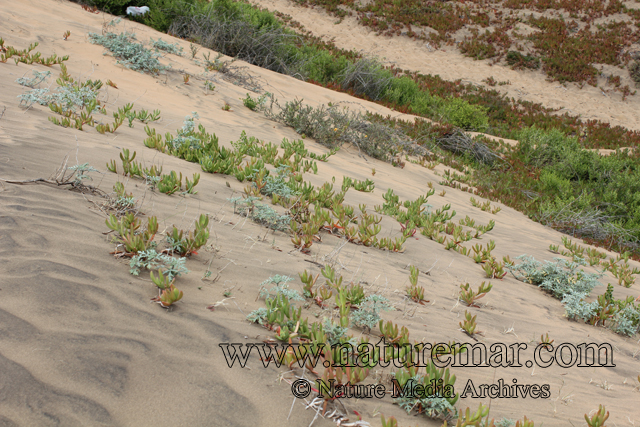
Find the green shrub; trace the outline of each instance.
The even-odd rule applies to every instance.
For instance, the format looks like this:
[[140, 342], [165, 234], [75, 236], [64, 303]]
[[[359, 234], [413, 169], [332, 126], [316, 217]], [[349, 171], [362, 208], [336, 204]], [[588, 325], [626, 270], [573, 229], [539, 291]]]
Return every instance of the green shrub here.
[[430, 117], [429, 116], [433, 117], [440, 109], [444, 104], [445, 100], [439, 97], [430, 95], [428, 92], [422, 91], [417, 93], [410, 106], [410, 109], [413, 114]]
[[576, 138], [569, 138], [563, 133], [557, 129], [545, 130], [533, 126], [524, 129], [519, 133], [517, 149], [519, 155], [526, 164], [540, 167], [546, 165], [555, 163], [562, 159], [567, 152], [572, 151], [581, 150]]
[[456, 126], [466, 130], [485, 131], [488, 127], [488, 117], [486, 108], [478, 105], [472, 105], [460, 98], [448, 97], [439, 110], [446, 121]]
[[335, 56], [326, 50], [322, 50], [318, 47], [305, 44], [300, 48], [295, 50], [291, 48], [291, 58], [288, 62], [296, 65], [292, 65], [290, 74], [294, 76], [298, 74], [305, 79], [325, 84], [336, 81], [341, 74], [343, 74], [349, 62], [347, 58], [343, 55]]
[[408, 105], [413, 102], [420, 92], [420, 89], [417, 83], [408, 76], [402, 76], [402, 77], [394, 79], [385, 93], [384, 100], [400, 106], [404, 105]]

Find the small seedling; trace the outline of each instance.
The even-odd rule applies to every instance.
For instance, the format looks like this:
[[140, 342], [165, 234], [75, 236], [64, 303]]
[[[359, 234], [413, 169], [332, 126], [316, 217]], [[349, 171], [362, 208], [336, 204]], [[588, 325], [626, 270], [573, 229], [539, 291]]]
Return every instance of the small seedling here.
[[555, 340], [550, 339], [548, 332], [546, 335], [547, 336], [541, 335], [540, 340], [538, 344], [541, 345], [542, 345], [546, 348], [551, 345], [554, 341]]
[[534, 422], [525, 416], [523, 420], [518, 420], [515, 425], [515, 427], [534, 427]]
[[198, 45], [191, 43], [190, 44], [191, 58], [194, 60], [197, 54], [199, 49]]
[[299, 274], [300, 280], [304, 283], [303, 294], [306, 298], [315, 298], [316, 294], [314, 293], [313, 289], [319, 276], [319, 272], [314, 278], [310, 273], [308, 273], [306, 269], [302, 274]]
[[232, 111], [231, 108], [230, 103], [229, 105], [226, 101], [224, 105], [222, 108], [222, 110], [227, 111]]
[[420, 304], [427, 302], [424, 298], [424, 288], [417, 285], [418, 281], [419, 271], [416, 267], [410, 265], [410, 280], [411, 286], [406, 289], [407, 295], [411, 300]]
[[68, 30], [63, 33], [63, 40], [67, 41], [70, 35], [71, 34], [69, 30]]
[[162, 269], [157, 270], [159, 274], [156, 278], [152, 270], [150, 273], [150, 277], [153, 283], [161, 290], [169, 289], [175, 283], [175, 278], [169, 279], [168, 275], [165, 275]]
[[441, 193], [439, 193], [439, 195], [444, 197], [446, 195], [446, 191], [443, 189]]
[[477, 325], [476, 323], [476, 319], [477, 315], [472, 317], [471, 315], [472, 314], [467, 311], [465, 311], [465, 318], [464, 322], [459, 322], [459, 324], [461, 328], [465, 333], [471, 337], [475, 334], [477, 333], [476, 330]]
[[375, 168], [372, 168], [371, 172], [373, 177], [374, 175], [375, 177], [376, 172]]
[[504, 264], [499, 262], [493, 257], [484, 264], [483, 269], [485, 272], [487, 278], [494, 278], [501, 279], [508, 273], [504, 269]]
[[463, 302], [468, 306], [479, 307], [476, 303], [477, 300], [485, 296], [492, 288], [491, 282], [485, 285], [484, 280], [477, 291], [473, 291], [470, 287], [469, 283], [459, 285], [461, 289], [459, 298]]
[[204, 88], [205, 86], [205, 94], [207, 94], [207, 92], [214, 92], [216, 86], [210, 81], [205, 81]]
[[184, 84], [188, 85], [189, 84], [190, 76], [189, 74], [185, 74], [184, 76], [183, 74], [183, 78]]
[[117, 85], [111, 80], [110, 79], [106, 81], [106, 84], [116, 89], [118, 89]]
[[382, 427], [398, 427], [398, 425], [397, 421], [395, 417], [390, 417], [389, 419], [385, 419], [384, 415], [381, 415], [381, 421]]
[[250, 109], [251, 110], [255, 110], [258, 106], [258, 101], [257, 101], [250, 96], [248, 92], [245, 97], [247, 98], [242, 99], [244, 106]]
[[164, 308], [168, 308], [175, 303], [180, 300], [183, 296], [183, 291], [178, 290], [172, 283], [169, 288], [162, 291], [161, 295], [152, 299], [152, 301], [157, 302]]
[[609, 412], [607, 411], [605, 415], [605, 407], [601, 404], [598, 411], [590, 418], [586, 413], [584, 417], [589, 427], [604, 427], [604, 423], [609, 417]]

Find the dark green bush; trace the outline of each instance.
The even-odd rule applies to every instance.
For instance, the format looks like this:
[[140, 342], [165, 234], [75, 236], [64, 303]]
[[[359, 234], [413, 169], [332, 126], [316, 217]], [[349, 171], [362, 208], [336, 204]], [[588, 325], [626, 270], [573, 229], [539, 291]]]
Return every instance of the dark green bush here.
[[541, 167], [547, 164], [554, 163], [560, 159], [567, 150], [579, 150], [580, 148], [575, 138], [567, 138], [563, 133], [556, 129], [546, 131], [535, 127], [526, 128], [521, 131], [517, 138], [519, 142], [517, 148], [520, 155], [525, 164]]
[[393, 80], [385, 93], [384, 100], [399, 106], [408, 105], [413, 102], [420, 92], [420, 89], [417, 83], [408, 76], [403, 76]]
[[630, 76], [632, 79], [636, 84], [636, 86], [640, 85], [640, 61], [636, 60], [629, 64], [629, 72]]
[[506, 62], [515, 69], [520, 69], [524, 68], [533, 69], [540, 69], [540, 59], [534, 56], [524, 55], [517, 51], [509, 51], [506, 56]]

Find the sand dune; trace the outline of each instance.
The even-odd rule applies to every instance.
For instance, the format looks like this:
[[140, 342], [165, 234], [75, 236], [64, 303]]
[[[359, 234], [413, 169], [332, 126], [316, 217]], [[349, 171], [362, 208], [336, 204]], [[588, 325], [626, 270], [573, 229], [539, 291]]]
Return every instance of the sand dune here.
[[[240, 195], [245, 185], [232, 177], [202, 173], [199, 166], [144, 147], [145, 127], [137, 121], [132, 129], [125, 124], [114, 134], [100, 135], [91, 127], [82, 132], [53, 125], [48, 107], [21, 108], [17, 97], [25, 90], [15, 80], [45, 66], [0, 64], [0, 109], [7, 107], [0, 121], [0, 179], [25, 180], [50, 177], [68, 154], [70, 165], [87, 163], [100, 170], [89, 183], [108, 193], [118, 180], [141, 201], [143, 214], [157, 216], [161, 233], [175, 225], [187, 230], [202, 212], [211, 215], [209, 244], [186, 263], [191, 272], [177, 280], [185, 297], [169, 311], [150, 301], [158, 292], [147, 276], [131, 276], [127, 260], [114, 259], [99, 196], [74, 192], [50, 184], [0, 185], [0, 425], [49, 426], [104, 425], [143, 426], [308, 426], [316, 414], [299, 399], [294, 403], [288, 383], [294, 375], [276, 367], [263, 368], [259, 359], [251, 360], [246, 369], [227, 368], [219, 343], [259, 343], [275, 334], [245, 320], [247, 313], [265, 305], [257, 299], [260, 282], [278, 273], [295, 277], [294, 288], [302, 288], [296, 274], [333, 262], [346, 280], [361, 281], [369, 293], [380, 293], [390, 298], [397, 310], [383, 313], [383, 318], [407, 326], [413, 340], [424, 342], [466, 340], [458, 325], [466, 309], [456, 302], [460, 283], [470, 282], [474, 288], [484, 279], [482, 269], [469, 258], [450, 251], [423, 236], [409, 239], [402, 254], [347, 244], [328, 234], [306, 255], [294, 250], [288, 234], [273, 232], [236, 214], [228, 198]], [[68, 68], [73, 78], [113, 80], [118, 87], [101, 90], [111, 123], [111, 112], [132, 101], [137, 109], [162, 110], [162, 121], [152, 124], [161, 134], [181, 128], [184, 116], [197, 110], [206, 129], [216, 134], [224, 146], [239, 138], [242, 131], [270, 142], [300, 138], [294, 131], [242, 106], [247, 90], [217, 78], [215, 93], [204, 95], [202, 69], [187, 57], [168, 55], [160, 61], [173, 67], [166, 75], [154, 77], [123, 68], [99, 46], [88, 43], [87, 32], [99, 32], [112, 16], [86, 13], [75, 3], [32, 0], [0, 7], [1, 36], [8, 45], [23, 49], [36, 40], [43, 55], [69, 55]], [[492, 282], [495, 288], [483, 299], [484, 307], [468, 309], [477, 315], [482, 343], [530, 343], [546, 332], [558, 343], [612, 343], [616, 368], [526, 369], [455, 368], [460, 391], [469, 378], [478, 384], [517, 378], [520, 384], [550, 384], [550, 399], [493, 399], [491, 417], [532, 418], [541, 426], [582, 425], [583, 415], [605, 404], [613, 426], [640, 422], [633, 380], [638, 374], [639, 342], [604, 329], [566, 320], [561, 302], [509, 276]], [[377, 185], [373, 193], [348, 192], [346, 204], [381, 205], [382, 195], [391, 187], [404, 201], [424, 194], [430, 181], [438, 193], [444, 189], [435, 172], [409, 162], [404, 169], [358, 155], [357, 149], [345, 148], [319, 166], [318, 175], [304, 174], [315, 185], [346, 175], [361, 180], [372, 178]], [[471, 206], [468, 193], [446, 188], [446, 195], [428, 199], [435, 209], [450, 203], [460, 219], [469, 216], [484, 224], [494, 219], [497, 226], [480, 241], [495, 240], [497, 258], [527, 254], [544, 261], [554, 258], [547, 246], [560, 243], [561, 234], [534, 222], [505, 205], [496, 216]], [[148, 190], [140, 180], [127, 179], [107, 171], [105, 165], [125, 148], [135, 151], [147, 167], [154, 163], [189, 176], [199, 171], [202, 176], [195, 195], [167, 195]], [[392, 115], [398, 114], [379, 106], [248, 65], [248, 71], [281, 101], [301, 96], [312, 106], [332, 102]], [[374, 426], [380, 425], [379, 413], [397, 417], [401, 425], [442, 425], [423, 417], [409, 416], [387, 397], [380, 401], [349, 400], [344, 404]], [[410, 264], [419, 267], [429, 304], [421, 306], [403, 299]], [[140, 41], [161, 37], [189, 50], [189, 44], [125, 20], [115, 30], [134, 30]], [[401, 235], [395, 220], [384, 216], [382, 237]], [[635, 128], [637, 119], [625, 106], [615, 112], [628, 127]], [[310, 320], [330, 315], [313, 304], [303, 311]], [[615, 285], [615, 298], [639, 294], [637, 284], [629, 289]], [[476, 409], [480, 399], [460, 399], [457, 407]], [[559, 97], [579, 105], [588, 91]], [[328, 150], [307, 137], [306, 147], [319, 154]], [[313, 425], [330, 426], [336, 423], [320, 417]], [[183, 72], [192, 75], [191, 85], [183, 84]], [[373, 374], [385, 381], [388, 369]], [[68, 41], [61, 39], [65, 30], [72, 31]], [[230, 103], [232, 111], [222, 111], [223, 102]], [[209, 268], [213, 277], [202, 280]], [[50, 69], [57, 78], [59, 65]], [[206, 307], [219, 303], [213, 312]]]

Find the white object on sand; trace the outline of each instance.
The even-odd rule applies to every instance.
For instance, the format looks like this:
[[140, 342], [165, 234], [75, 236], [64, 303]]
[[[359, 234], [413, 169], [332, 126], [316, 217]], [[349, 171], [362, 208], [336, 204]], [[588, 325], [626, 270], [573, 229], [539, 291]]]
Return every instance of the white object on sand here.
[[138, 15], [143, 15], [150, 11], [150, 8], [147, 6], [137, 7], [131, 6], [126, 8], [126, 13], [129, 15], [137, 16]]

